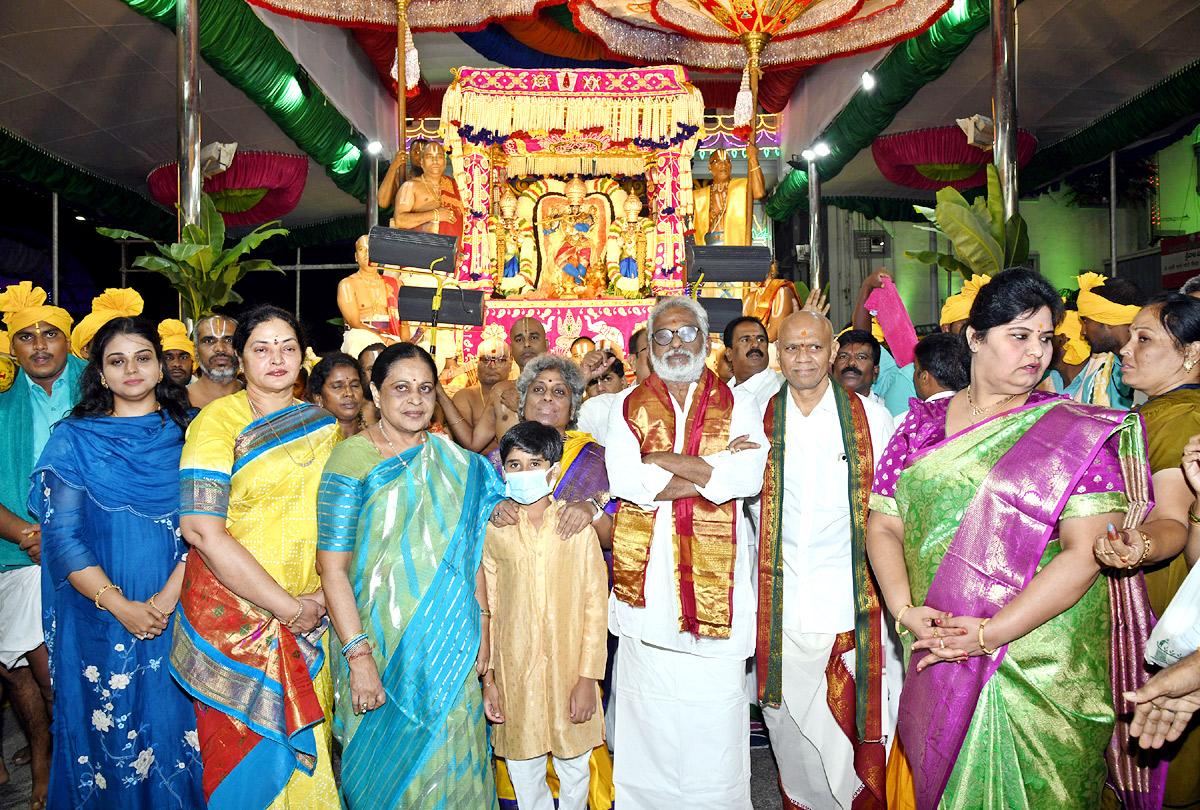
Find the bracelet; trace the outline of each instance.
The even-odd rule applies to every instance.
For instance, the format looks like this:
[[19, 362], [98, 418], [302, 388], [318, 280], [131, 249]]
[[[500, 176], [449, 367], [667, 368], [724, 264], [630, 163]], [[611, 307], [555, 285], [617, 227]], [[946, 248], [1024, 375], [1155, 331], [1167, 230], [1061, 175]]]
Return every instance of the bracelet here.
[[596, 510], [591, 522], [597, 521], [604, 513], [604, 509], [595, 498], [589, 498], [588, 502], [594, 506]]
[[148, 599], [148, 604], [156, 610], [162, 613], [166, 616], [172, 615], [170, 614], [174, 612], [174, 608], [171, 612], [164, 611], [155, 604], [154, 597], [161, 594], [155, 594]]
[[1198, 517], [1193, 513], [1191, 505], [1189, 505], [1188, 510], [1188, 517], [1190, 524], [1195, 525], [1200, 525], [1200, 517]]
[[461, 416], [457, 421], [448, 423], [446, 425], [447, 428], [452, 427], [464, 421], [465, 421], [465, 417]]
[[115, 589], [123, 595], [123, 592], [121, 588], [115, 584], [109, 583], [101, 588], [96, 594], [94, 598], [94, 603], [98, 609], [106, 612], [109, 610], [102, 606], [99, 601], [100, 597], [109, 589]]
[[285, 626], [289, 626], [293, 624], [300, 619], [303, 613], [304, 609], [304, 604], [303, 600], [297, 599], [300, 606], [297, 612], [290, 621], [284, 622]]
[[368, 643], [360, 649], [354, 651], [346, 657], [347, 662], [351, 661], [357, 658], [365, 657], [371, 655], [373, 649], [371, 645]]
[[360, 643], [367, 640], [368, 636], [364, 631], [348, 641], [342, 648], [342, 655], [345, 656], [348, 651]]
[[487, 682], [481, 682], [481, 688], [485, 689], [495, 683], [495, 678], [494, 674], [492, 680]]
[[997, 649], [988, 649], [984, 643], [983, 634], [984, 628], [990, 619], [990, 617], [983, 619], [979, 627], [978, 634], [978, 639], [979, 645], [983, 653], [987, 655], [994, 655]]
[[490, 610], [481, 608], [480, 611], [480, 616], [491, 617], [492, 614]]
[[1147, 558], [1150, 552], [1151, 546], [1151, 539], [1149, 535], [1143, 531], [1138, 530], [1140, 535], [1142, 536], [1143, 544], [1142, 554], [1132, 566], [1133, 568], [1137, 568], [1141, 566]]
[[911, 604], [906, 604], [897, 615], [895, 621], [895, 627], [898, 636], [910, 635], [912, 633], [901, 624], [901, 619], [905, 612], [914, 606]]

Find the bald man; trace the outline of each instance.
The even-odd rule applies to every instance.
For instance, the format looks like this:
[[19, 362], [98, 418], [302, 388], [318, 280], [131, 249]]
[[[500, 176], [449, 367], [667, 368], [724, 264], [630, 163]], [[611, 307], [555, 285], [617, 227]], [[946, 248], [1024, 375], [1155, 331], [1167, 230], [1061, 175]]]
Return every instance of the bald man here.
[[[452, 399], [459, 412], [472, 431], [487, 409], [488, 400], [493, 389], [500, 383], [509, 381], [512, 363], [509, 345], [498, 339], [483, 341], [478, 351], [476, 365], [478, 383], [464, 388], [455, 393]], [[485, 455], [498, 446], [494, 440], [479, 452]]]
[[[771, 441], [760, 502], [750, 508], [759, 535], [757, 668], [759, 696], [788, 806], [850, 809], [854, 797], [865, 788], [883, 807], [884, 736], [891, 736], [895, 722], [881, 668], [866, 668], [870, 658], [856, 651], [856, 636], [884, 652], [886, 641], [880, 601], [868, 577], [856, 583], [853, 570], [866, 567], [865, 525], [875, 457], [882, 453], [895, 428], [887, 408], [839, 385], [829, 377], [830, 361], [839, 349], [829, 320], [817, 313], [806, 311], [790, 314], [779, 326], [778, 343], [780, 367], [785, 381], [765, 408], [764, 433]], [[842, 729], [854, 727], [859, 701], [867, 701], [882, 724], [867, 730], [866, 742]], [[898, 674], [899, 664], [894, 653], [885, 662], [890, 674]], [[856, 610], [865, 600], [870, 610]]]
[[[490, 446], [494, 446], [508, 429], [520, 420], [517, 412], [516, 390], [514, 381], [505, 379], [492, 387], [480, 417], [474, 425], [471, 442], [466, 447], [475, 452], [482, 452]], [[509, 331], [509, 354], [522, 371], [529, 361], [549, 350], [545, 327], [531, 316], [514, 321]]]

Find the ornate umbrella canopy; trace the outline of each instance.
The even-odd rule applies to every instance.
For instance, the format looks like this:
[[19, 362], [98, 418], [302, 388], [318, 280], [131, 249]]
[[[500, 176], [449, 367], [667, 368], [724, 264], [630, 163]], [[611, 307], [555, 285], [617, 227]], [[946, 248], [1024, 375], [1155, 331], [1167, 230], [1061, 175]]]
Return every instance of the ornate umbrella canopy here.
[[481, 27], [492, 20], [533, 15], [539, 5], [536, 0], [407, 0], [402, 4], [394, 0], [249, 0], [250, 3], [284, 15], [338, 25], [372, 26], [395, 30], [399, 22], [399, 14], [402, 10], [412, 30], [470, 30]]
[[676, 62], [695, 68], [716, 69], [740, 68], [746, 65], [746, 34], [765, 34], [770, 40], [761, 55], [761, 65], [812, 64], [896, 43], [921, 33], [952, 5], [952, 0], [651, 0], [631, 3], [626, 0], [572, 0], [577, 25], [600, 39], [614, 56], [665, 62]]

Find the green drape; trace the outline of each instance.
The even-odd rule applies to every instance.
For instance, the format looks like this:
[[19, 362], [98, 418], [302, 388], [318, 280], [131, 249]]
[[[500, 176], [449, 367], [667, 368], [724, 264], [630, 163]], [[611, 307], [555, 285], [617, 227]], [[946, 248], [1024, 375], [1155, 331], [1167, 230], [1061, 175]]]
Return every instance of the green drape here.
[[[877, 82], [873, 91], [859, 90], [823, 134], [822, 139], [831, 148], [831, 155], [820, 160], [820, 175], [823, 180], [834, 178], [858, 152], [869, 146], [924, 85], [942, 75], [978, 32], [987, 28], [990, 18], [990, 3], [986, 0], [967, 0], [962, 10], [951, 9], [923, 33], [895, 46], [874, 72]], [[788, 220], [797, 210], [807, 210], [808, 179], [806, 172], [794, 169], [782, 181], [766, 203], [766, 214], [778, 221]]]
[[1073, 134], [1039, 151], [1027, 167], [1020, 172], [1018, 180], [1021, 193], [1029, 193], [1080, 166], [1100, 160], [1114, 150], [1152, 134], [1200, 110], [1200, 59], [1128, 100]]
[[4, 129], [0, 129], [0, 172], [11, 174], [31, 184], [59, 194], [63, 199], [83, 209], [93, 211], [132, 230], [173, 242], [176, 232], [176, 216], [133, 189], [105, 179], [81, 167], [66, 161]]
[[[360, 159], [359, 148], [366, 138], [346, 120], [305, 75], [291, 54], [243, 0], [198, 0], [199, 48], [205, 62], [259, 106], [299, 147], [323, 167], [338, 187], [360, 201], [366, 201], [369, 161]], [[176, 0], [124, 0], [137, 12], [174, 30]]]

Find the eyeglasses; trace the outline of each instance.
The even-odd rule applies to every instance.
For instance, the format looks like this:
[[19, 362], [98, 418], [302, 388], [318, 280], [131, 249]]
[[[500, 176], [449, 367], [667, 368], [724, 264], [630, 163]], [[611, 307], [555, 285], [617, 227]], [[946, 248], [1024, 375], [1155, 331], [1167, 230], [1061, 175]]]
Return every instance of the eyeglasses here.
[[499, 365], [511, 359], [507, 356], [480, 356], [478, 359], [479, 363]]
[[677, 334], [681, 342], [686, 344], [695, 341], [700, 334], [699, 327], [692, 325], [686, 325], [676, 330], [664, 328], [655, 331], [652, 336], [655, 343], [661, 346], [668, 346]]

